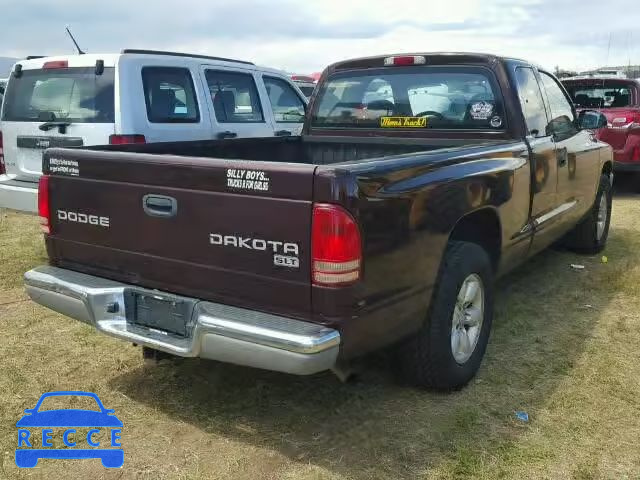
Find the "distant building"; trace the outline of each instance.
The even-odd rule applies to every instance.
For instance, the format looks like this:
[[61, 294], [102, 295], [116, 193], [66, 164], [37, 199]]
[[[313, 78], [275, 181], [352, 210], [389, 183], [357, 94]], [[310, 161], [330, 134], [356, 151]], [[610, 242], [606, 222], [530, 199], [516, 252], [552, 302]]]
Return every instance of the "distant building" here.
[[640, 78], [640, 65], [627, 65], [625, 66], [609, 66], [598, 68], [598, 69], [581, 72], [580, 75], [599, 75], [618, 76], [622, 78]]

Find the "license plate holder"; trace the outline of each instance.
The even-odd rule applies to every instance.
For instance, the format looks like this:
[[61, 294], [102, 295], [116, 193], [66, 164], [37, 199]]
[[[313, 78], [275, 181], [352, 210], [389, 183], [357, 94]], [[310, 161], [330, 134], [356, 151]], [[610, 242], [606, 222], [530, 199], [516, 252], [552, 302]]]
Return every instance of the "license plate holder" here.
[[192, 308], [192, 303], [178, 298], [151, 293], [143, 293], [134, 291], [125, 296], [125, 301], [126, 319], [128, 323], [153, 329], [184, 337], [188, 334], [190, 319]]

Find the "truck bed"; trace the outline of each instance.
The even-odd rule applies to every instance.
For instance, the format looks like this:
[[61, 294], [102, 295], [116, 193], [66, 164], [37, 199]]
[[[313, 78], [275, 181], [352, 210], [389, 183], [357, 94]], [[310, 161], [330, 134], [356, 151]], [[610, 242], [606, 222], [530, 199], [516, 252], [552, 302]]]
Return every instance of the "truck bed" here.
[[416, 152], [492, 143], [486, 140], [452, 139], [418, 139], [375, 137], [370, 138], [344, 137], [281, 137], [267, 139], [263, 138], [199, 141], [168, 142], [145, 144], [114, 145], [87, 147], [88, 150], [153, 154], [189, 157], [232, 159], [324, 165], [375, 158], [379, 158]]

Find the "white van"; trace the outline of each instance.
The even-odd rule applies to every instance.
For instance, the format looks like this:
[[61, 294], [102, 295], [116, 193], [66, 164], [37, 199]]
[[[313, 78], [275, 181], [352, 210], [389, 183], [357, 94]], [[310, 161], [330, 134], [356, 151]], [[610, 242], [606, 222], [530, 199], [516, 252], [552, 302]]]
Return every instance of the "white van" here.
[[119, 54], [88, 54], [27, 59], [16, 64], [9, 79], [0, 116], [0, 207], [37, 212], [37, 184], [41, 171], [42, 151], [48, 147], [211, 139], [243, 137], [260, 137], [300, 135], [307, 101], [305, 96], [284, 72], [256, 66], [250, 62], [188, 54], [142, 50], [124, 50]]

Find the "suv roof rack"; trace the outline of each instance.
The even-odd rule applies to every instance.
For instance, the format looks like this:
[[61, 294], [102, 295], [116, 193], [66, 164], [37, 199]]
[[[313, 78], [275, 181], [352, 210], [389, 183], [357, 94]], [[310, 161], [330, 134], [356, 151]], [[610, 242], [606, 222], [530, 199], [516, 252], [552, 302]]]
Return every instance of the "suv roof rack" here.
[[209, 56], [197, 54], [193, 54], [177, 52], [163, 51], [140, 49], [124, 49], [120, 52], [123, 54], [139, 54], [158, 55], [177, 56], [182, 57], [201, 58], [205, 59], [223, 61], [254, 65], [254, 63], [248, 61], [233, 59], [223, 57]]
[[26, 60], [30, 60], [34, 59], [45, 58], [45, 56], [43, 55], [31, 55], [26, 57]]

